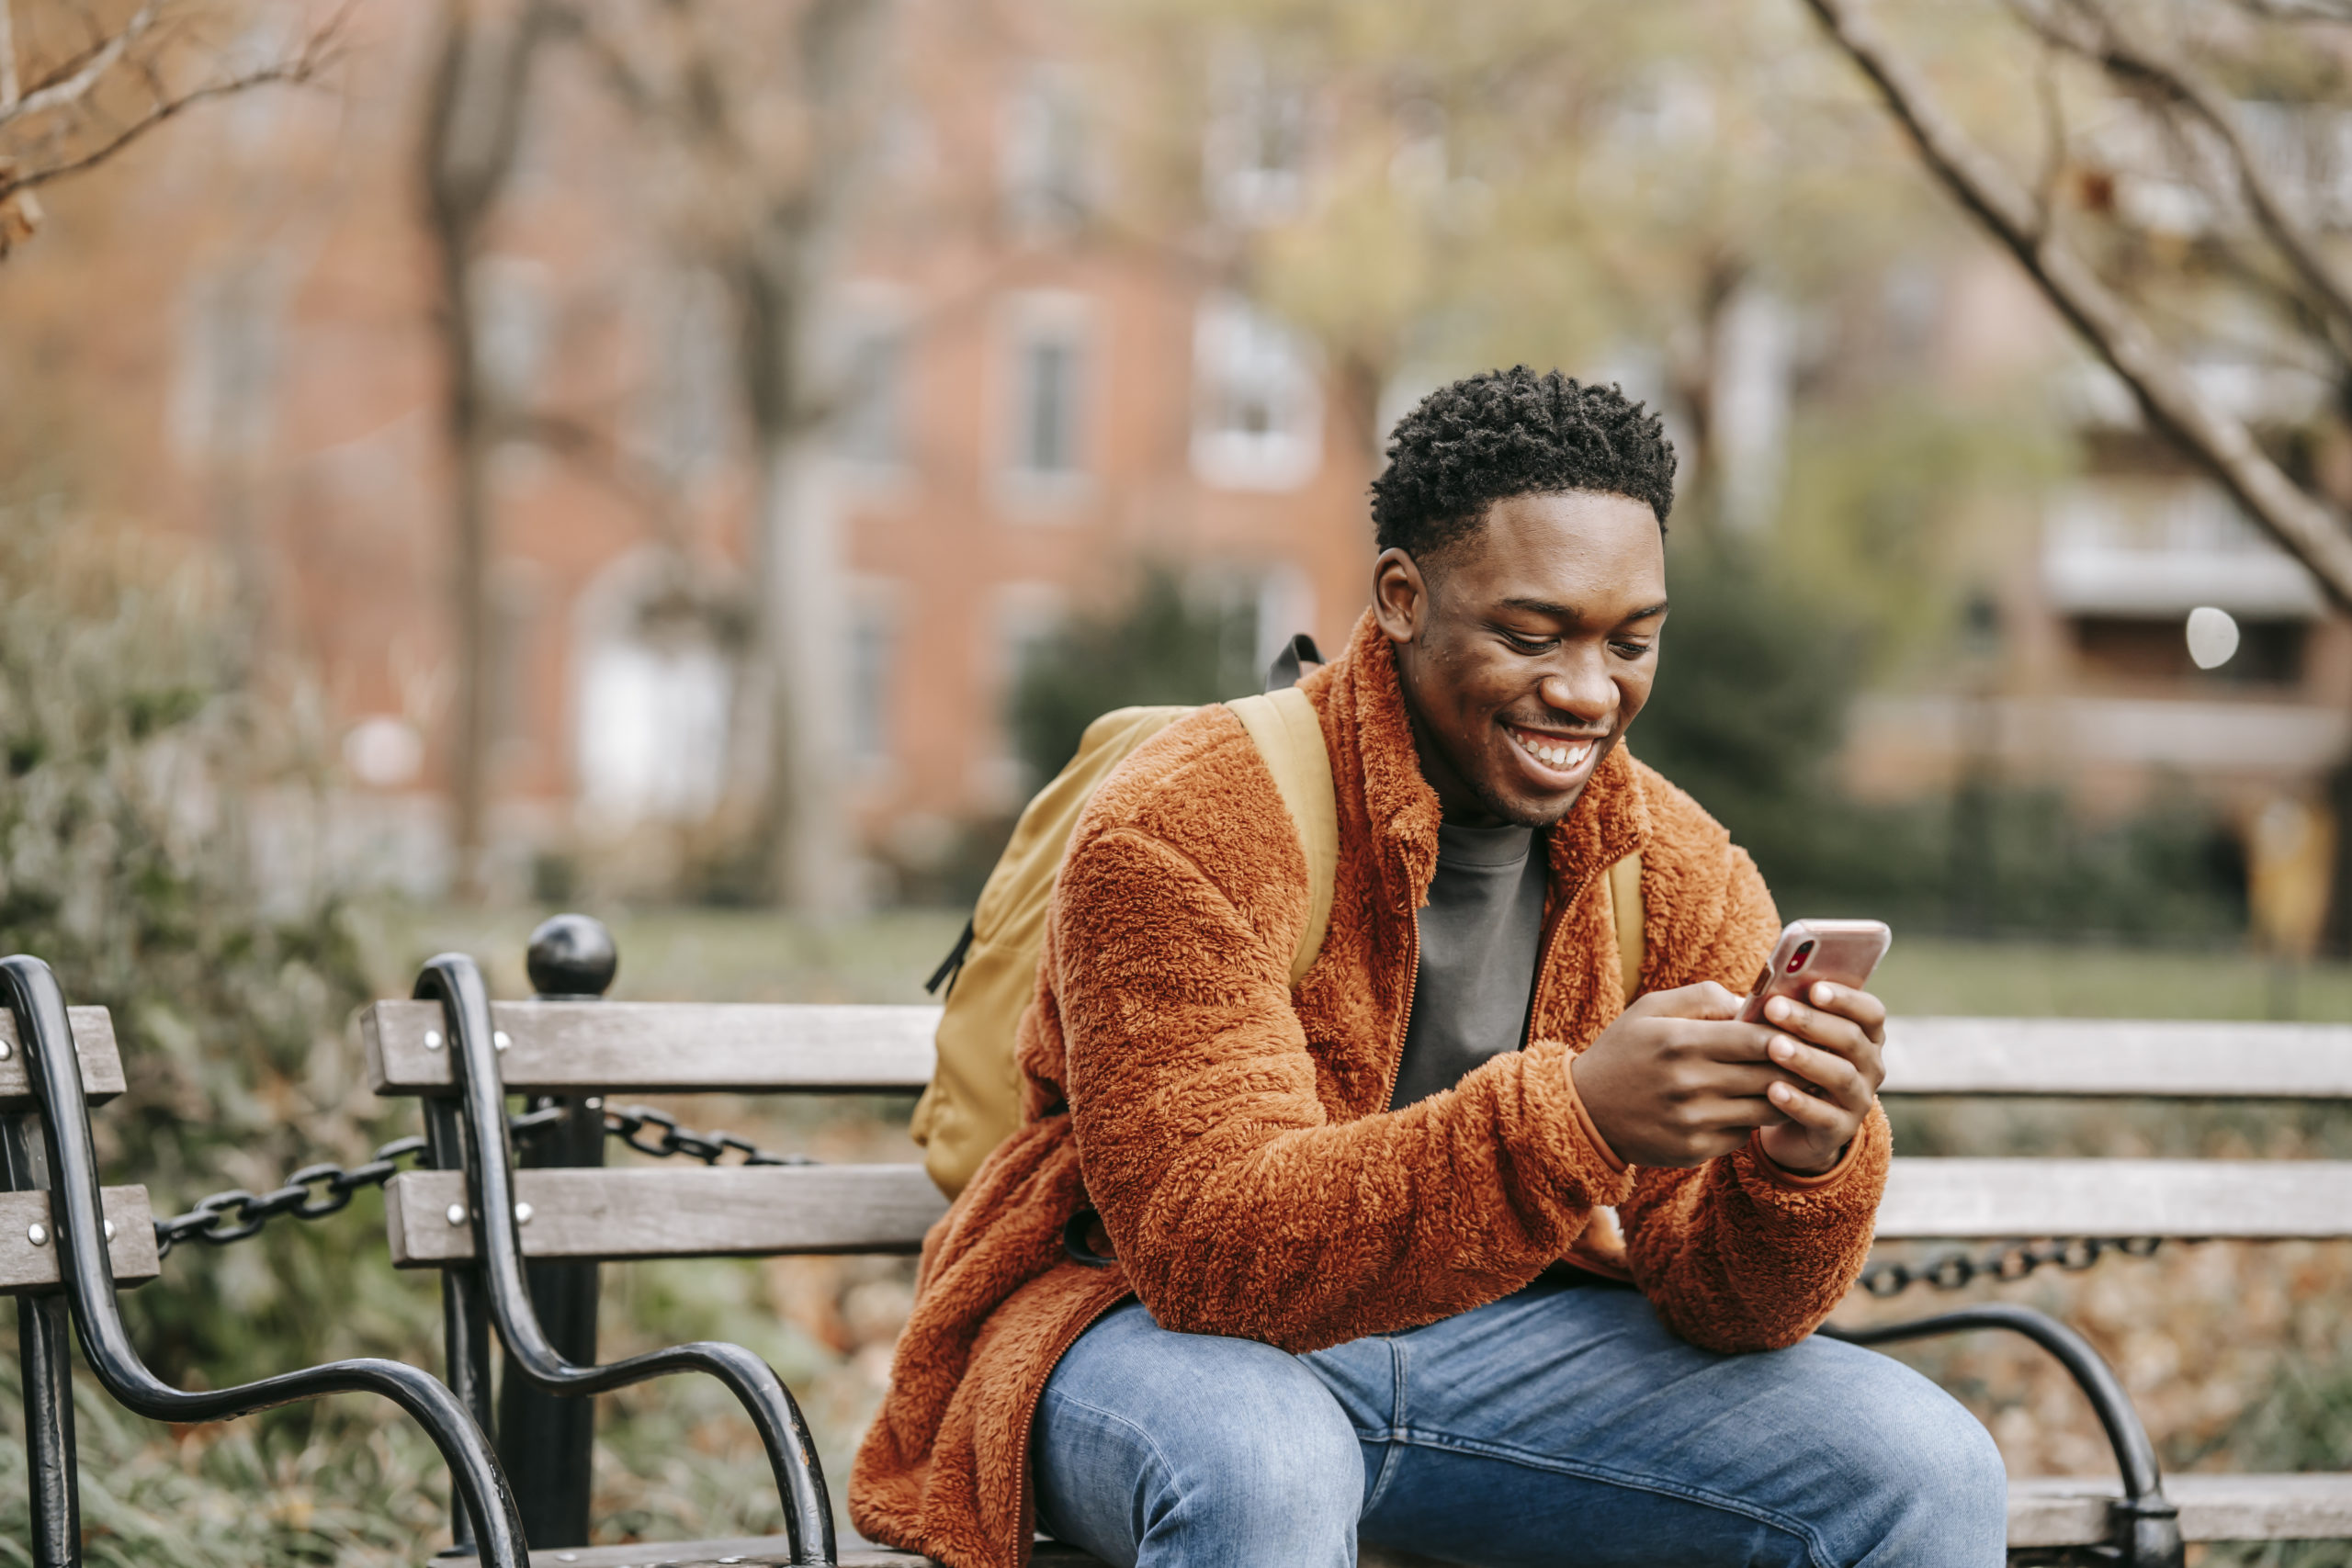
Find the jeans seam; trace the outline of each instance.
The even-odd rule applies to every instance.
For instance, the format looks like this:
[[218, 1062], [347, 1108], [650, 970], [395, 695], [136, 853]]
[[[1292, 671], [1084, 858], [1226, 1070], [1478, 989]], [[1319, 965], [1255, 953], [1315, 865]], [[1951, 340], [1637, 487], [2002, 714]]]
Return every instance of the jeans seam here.
[[1810, 1525], [1738, 1498], [1686, 1483], [1557, 1458], [1496, 1443], [1406, 1428], [1401, 1424], [1390, 1436], [1391, 1450], [1407, 1445], [1439, 1450], [1478, 1454], [1532, 1468], [1664, 1495], [1735, 1514], [1786, 1532], [1804, 1543], [1808, 1557], [1817, 1568], [1833, 1568], [1825, 1543]]
[[[1085, 1411], [1133, 1432], [1142, 1442], [1162, 1471], [1163, 1483], [1171, 1483], [1177, 1472], [1152, 1433], [1131, 1418], [1061, 1391], [1048, 1387], [1042, 1397]], [[1148, 1532], [1148, 1521], [1142, 1521], [1136, 1542], [1139, 1548], [1143, 1538]]]
[[[1390, 1348], [1394, 1393], [1390, 1423], [1386, 1431], [1380, 1435], [1383, 1450], [1379, 1471], [1362, 1506], [1359, 1517], [1368, 1517], [1382, 1499], [1397, 1467], [1400, 1447], [1396, 1436], [1404, 1430], [1406, 1390], [1406, 1351], [1401, 1340], [1391, 1337], [1385, 1342]], [[1365, 1434], [1359, 1433], [1360, 1442]]]

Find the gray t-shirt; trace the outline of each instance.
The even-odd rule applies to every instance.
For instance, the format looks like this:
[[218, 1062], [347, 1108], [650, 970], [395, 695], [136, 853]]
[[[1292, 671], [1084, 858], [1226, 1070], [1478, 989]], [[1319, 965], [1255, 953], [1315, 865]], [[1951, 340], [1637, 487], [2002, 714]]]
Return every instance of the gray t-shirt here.
[[1521, 1047], [1542, 943], [1547, 856], [1536, 829], [1522, 827], [1471, 828], [1441, 823], [1437, 864], [1427, 904], [1419, 911], [1419, 964], [1408, 1027], [1390, 1109], [1401, 1108], [1455, 1086], [1462, 1077], [1495, 1055]]

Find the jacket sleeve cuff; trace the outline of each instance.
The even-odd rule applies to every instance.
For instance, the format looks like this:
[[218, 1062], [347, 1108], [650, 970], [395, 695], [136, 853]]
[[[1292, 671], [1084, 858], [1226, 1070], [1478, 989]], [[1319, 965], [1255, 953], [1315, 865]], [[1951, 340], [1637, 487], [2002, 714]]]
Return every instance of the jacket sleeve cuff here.
[[1572, 1070], [1574, 1056], [1572, 1052], [1563, 1063], [1561, 1077], [1566, 1080], [1567, 1098], [1579, 1129], [1593, 1151], [1612, 1170], [1621, 1173], [1627, 1171], [1627, 1164], [1613, 1150], [1594, 1123], [1576, 1087]]
[[1548, 1131], [1544, 1140], [1559, 1179], [1581, 1188], [1593, 1206], [1612, 1206], [1625, 1201], [1634, 1187], [1631, 1170], [1600, 1134], [1582, 1104], [1567, 1066], [1572, 1053], [1560, 1042], [1533, 1043], [1524, 1055], [1522, 1083]]
[[1765, 1151], [1760, 1140], [1760, 1129], [1752, 1134], [1747, 1151], [1757, 1172], [1774, 1185], [1785, 1188], [1815, 1191], [1843, 1184], [1860, 1166], [1864, 1148], [1872, 1135], [1873, 1118], [1866, 1117], [1832, 1167], [1820, 1173], [1801, 1173], [1778, 1165]]

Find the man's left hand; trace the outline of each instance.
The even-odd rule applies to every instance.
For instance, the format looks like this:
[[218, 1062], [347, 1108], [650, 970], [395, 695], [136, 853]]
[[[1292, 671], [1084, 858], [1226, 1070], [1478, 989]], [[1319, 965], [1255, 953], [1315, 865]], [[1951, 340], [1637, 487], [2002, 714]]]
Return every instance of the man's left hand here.
[[1769, 1103], [1786, 1119], [1758, 1133], [1763, 1153], [1782, 1168], [1802, 1175], [1822, 1174], [1834, 1167], [1871, 1111], [1883, 1076], [1884, 1007], [1873, 994], [1824, 981], [1810, 987], [1804, 1002], [1781, 996], [1766, 1004], [1765, 1021], [1783, 1033], [1768, 1047], [1770, 1061], [1814, 1087], [1811, 1092], [1788, 1082], [1774, 1083], [1768, 1091]]

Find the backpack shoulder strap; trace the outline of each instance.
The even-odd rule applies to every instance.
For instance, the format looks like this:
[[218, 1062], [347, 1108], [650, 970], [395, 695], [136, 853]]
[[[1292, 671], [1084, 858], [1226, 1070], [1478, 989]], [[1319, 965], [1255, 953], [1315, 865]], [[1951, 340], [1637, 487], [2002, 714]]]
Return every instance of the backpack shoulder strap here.
[[1634, 999], [1640, 984], [1645, 958], [1645, 911], [1641, 886], [1641, 857], [1637, 851], [1611, 865], [1606, 874], [1619, 956], [1623, 996], [1627, 1003]]
[[1308, 872], [1310, 908], [1293, 958], [1291, 979], [1296, 985], [1318, 955], [1326, 934], [1333, 898], [1338, 847], [1336, 807], [1330, 763], [1317, 712], [1306, 694], [1293, 686], [1257, 695], [1235, 699], [1227, 704], [1261, 752], [1296, 829]]

